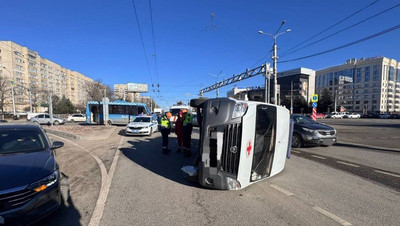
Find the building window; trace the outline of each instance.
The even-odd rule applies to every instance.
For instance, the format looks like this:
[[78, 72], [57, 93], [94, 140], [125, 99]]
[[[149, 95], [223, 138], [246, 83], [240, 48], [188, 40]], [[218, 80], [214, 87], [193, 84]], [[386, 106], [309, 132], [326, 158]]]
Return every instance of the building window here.
[[17, 63], [21, 63], [22, 65], [23, 61], [23, 60], [19, 58], [15, 58], [15, 59]]
[[364, 84], [365, 89], [366, 88], [369, 87], [369, 86], [368, 82], [367, 84]]
[[397, 71], [396, 81], [399, 82], [400, 82], [400, 69], [395, 70]]
[[339, 76], [338, 72], [335, 72], [334, 75], [334, 85], [338, 85], [339, 83]]
[[379, 79], [378, 74], [378, 67], [379, 66], [375, 65], [373, 67], [373, 81], [378, 81], [378, 77]]
[[333, 85], [333, 73], [329, 73], [328, 76], [328, 85], [331, 86]]
[[394, 81], [395, 75], [395, 70], [393, 66], [390, 66], [389, 69], [389, 81]]
[[356, 75], [356, 83], [360, 83], [361, 81], [361, 68], [357, 68]]
[[369, 93], [369, 89], [364, 89], [364, 93]]
[[370, 67], [365, 67], [365, 76], [364, 80], [365, 82], [369, 82], [370, 80]]
[[364, 94], [364, 99], [368, 99], [369, 97], [369, 95], [367, 93], [365, 96]]

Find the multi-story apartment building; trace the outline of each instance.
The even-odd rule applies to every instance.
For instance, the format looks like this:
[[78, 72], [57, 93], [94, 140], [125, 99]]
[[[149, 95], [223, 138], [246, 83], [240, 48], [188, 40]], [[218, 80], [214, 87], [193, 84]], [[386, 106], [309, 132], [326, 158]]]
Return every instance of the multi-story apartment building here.
[[344, 64], [320, 70], [316, 72], [316, 93], [321, 94], [324, 89], [328, 89], [335, 100], [337, 108], [341, 106], [345, 107], [348, 111], [365, 112], [374, 112], [385, 113], [400, 112], [400, 63], [396, 60], [383, 57], [375, 57], [371, 58], [362, 58], [359, 60], [353, 59], [349, 60]]
[[[72, 71], [61, 66], [47, 59], [40, 57], [38, 53], [11, 41], [0, 41], [0, 77], [11, 79], [15, 84], [14, 89], [16, 110], [21, 112], [29, 106], [29, 97], [28, 90], [31, 90], [31, 95], [36, 96], [35, 100], [36, 104], [47, 103], [46, 97], [50, 92], [60, 97], [64, 96], [70, 99], [74, 105], [86, 104], [86, 94], [85, 87], [88, 82], [94, 82], [92, 79], [76, 71]], [[5, 111], [12, 111], [11, 97], [6, 102]]]

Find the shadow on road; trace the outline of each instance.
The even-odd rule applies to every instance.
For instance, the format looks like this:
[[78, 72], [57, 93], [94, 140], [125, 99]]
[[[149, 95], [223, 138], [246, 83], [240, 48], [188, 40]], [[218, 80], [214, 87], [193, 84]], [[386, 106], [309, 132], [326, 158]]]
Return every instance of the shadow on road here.
[[158, 132], [151, 137], [139, 137], [126, 142], [132, 147], [126, 148], [121, 148], [120, 151], [128, 158], [139, 165], [155, 173], [178, 183], [190, 186], [201, 187], [196, 183], [194, 183], [184, 178], [184, 175], [181, 169], [184, 166], [189, 165], [193, 165], [194, 159], [197, 153], [198, 139], [192, 139], [192, 157], [188, 158], [184, 158], [182, 152], [176, 152], [177, 146], [176, 136], [171, 134], [169, 138], [169, 147], [172, 151], [167, 155], [162, 154], [162, 138]]
[[395, 153], [399, 153], [399, 151], [388, 148], [371, 147], [363, 145], [350, 144], [346, 143], [335, 143], [334, 146], [345, 147], [349, 148], [364, 149], [370, 151], [382, 151]]
[[48, 216], [42, 219], [34, 224], [36, 226], [49, 225], [66, 225], [70, 226], [81, 225], [80, 221], [81, 217], [80, 213], [78, 211], [75, 207], [70, 195], [69, 194], [69, 189], [68, 178], [64, 173], [63, 176], [67, 179], [63, 180], [61, 176], [60, 185], [60, 187], [62, 199], [62, 203], [59, 209], [52, 213]]

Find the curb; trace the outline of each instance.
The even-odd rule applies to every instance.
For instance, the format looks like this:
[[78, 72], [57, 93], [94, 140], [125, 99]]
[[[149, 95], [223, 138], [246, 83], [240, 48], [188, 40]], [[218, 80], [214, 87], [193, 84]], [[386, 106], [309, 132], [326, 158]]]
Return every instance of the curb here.
[[47, 128], [43, 128], [43, 130], [47, 133], [56, 135], [66, 138], [71, 138], [77, 140], [81, 140], [81, 137], [77, 135], [72, 134], [65, 132], [61, 131], [53, 130]]
[[400, 149], [394, 148], [383, 147], [368, 145], [355, 143], [343, 142], [338, 142], [335, 144], [339, 144], [355, 146], [357, 147], [364, 148], [378, 149], [380, 150], [396, 152], [400, 152]]

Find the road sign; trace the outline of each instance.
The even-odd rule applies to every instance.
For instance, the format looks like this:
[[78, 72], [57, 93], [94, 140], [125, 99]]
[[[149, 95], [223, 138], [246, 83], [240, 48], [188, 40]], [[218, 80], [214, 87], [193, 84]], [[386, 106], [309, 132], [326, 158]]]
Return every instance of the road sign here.
[[312, 103], [312, 107], [315, 108], [317, 107], [317, 102], [313, 102], [315, 103]]
[[312, 97], [312, 102], [318, 102], [318, 94], [313, 94]]

